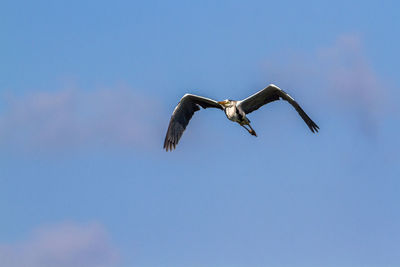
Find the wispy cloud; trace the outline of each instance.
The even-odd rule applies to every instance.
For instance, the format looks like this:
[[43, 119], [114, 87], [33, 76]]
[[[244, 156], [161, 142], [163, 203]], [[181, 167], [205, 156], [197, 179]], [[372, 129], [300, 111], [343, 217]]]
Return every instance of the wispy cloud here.
[[385, 82], [375, 71], [371, 62], [367, 56], [363, 44], [362, 40], [357, 34], [345, 34], [338, 37], [331, 45], [323, 46], [309, 53], [286, 53], [276, 58], [271, 58], [265, 65], [268, 75], [277, 81], [285, 81], [287, 86], [308, 89], [315, 94], [315, 101], [319, 102], [327, 109], [335, 110], [335, 114], [344, 114], [349, 117], [353, 117], [357, 119], [362, 129], [369, 133], [373, 132], [377, 129], [378, 119], [386, 108], [389, 83]]
[[87, 224], [63, 223], [65, 224], [54, 225], [40, 228], [34, 231], [30, 238], [24, 241], [14, 244], [0, 244], [0, 262], [1, 266], [14, 267], [55, 267], [115, 267], [119, 261], [119, 256], [116, 249], [110, 243], [107, 232], [101, 225], [93, 223]]
[[67, 89], [50, 92], [31, 92], [20, 96], [9, 94], [4, 97], [5, 106], [0, 113], [0, 143], [13, 148], [50, 150], [78, 148], [90, 146], [122, 147], [135, 148], [147, 148], [153, 146], [157, 138], [156, 134], [158, 125], [157, 108], [149, 107], [146, 103], [152, 103], [156, 100], [128, 89], [121, 88], [119, 89], [105, 89], [93, 91], [85, 91], [74, 89]]
[[366, 55], [360, 38], [355, 35], [345, 35], [339, 37], [333, 46], [320, 49], [318, 56], [328, 84], [326, 88], [335, 101], [345, 107], [350, 107], [354, 108], [359, 112], [359, 116], [364, 126], [374, 126], [370, 124], [376, 123], [376, 116], [381, 115], [381, 112], [384, 108], [387, 101], [386, 97], [388, 84], [383, 81], [374, 70], [372, 65]]

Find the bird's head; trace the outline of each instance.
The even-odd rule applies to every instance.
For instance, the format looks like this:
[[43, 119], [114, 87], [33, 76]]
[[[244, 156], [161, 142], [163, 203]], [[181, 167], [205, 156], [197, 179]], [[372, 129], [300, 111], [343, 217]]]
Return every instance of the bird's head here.
[[229, 107], [233, 105], [233, 101], [231, 100], [225, 99], [227, 100], [217, 102], [224, 107], [227, 108], [225, 107]]

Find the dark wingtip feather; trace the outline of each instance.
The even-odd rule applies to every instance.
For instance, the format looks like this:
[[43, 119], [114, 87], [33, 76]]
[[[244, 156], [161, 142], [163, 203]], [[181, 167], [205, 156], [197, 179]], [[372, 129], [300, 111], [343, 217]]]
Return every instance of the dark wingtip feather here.
[[174, 147], [175, 150], [176, 144], [175, 140], [171, 139], [169, 135], [167, 133], [167, 135], [165, 139], [163, 148], [168, 152], [168, 151], [172, 151]]
[[310, 129], [313, 133], [318, 133], [319, 129], [319, 127], [316, 123], [311, 120], [310, 119], [310, 123], [308, 125]]
[[165, 139], [164, 145], [163, 147], [167, 152], [176, 149], [176, 146], [179, 140], [178, 136], [171, 136], [170, 133], [171, 131], [169, 130]]

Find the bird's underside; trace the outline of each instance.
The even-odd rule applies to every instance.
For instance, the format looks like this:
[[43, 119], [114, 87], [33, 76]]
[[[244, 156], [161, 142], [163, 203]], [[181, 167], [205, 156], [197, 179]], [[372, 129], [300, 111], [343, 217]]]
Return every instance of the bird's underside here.
[[[207, 98], [190, 94], [185, 94], [175, 108], [171, 117], [164, 143], [164, 149], [169, 150], [175, 149], [181, 137], [194, 113], [202, 108], [217, 108], [223, 110], [229, 120], [236, 122], [246, 129], [252, 135], [257, 136], [250, 124], [250, 120], [245, 116], [248, 114], [271, 102], [281, 99], [285, 100], [293, 106], [313, 133], [318, 132], [319, 127], [317, 126], [292, 97], [278, 87], [272, 84], [269, 85], [269, 86], [241, 101], [227, 100], [217, 102], [217, 101]], [[246, 128], [247, 125], [250, 129]]]

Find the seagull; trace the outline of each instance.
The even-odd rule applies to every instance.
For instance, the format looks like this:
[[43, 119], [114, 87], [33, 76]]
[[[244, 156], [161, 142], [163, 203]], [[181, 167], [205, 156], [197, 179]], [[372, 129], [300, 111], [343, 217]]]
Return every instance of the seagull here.
[[314, 133], [318, 132], [319, 127], [317, 125], [303, 110], [300, 106], [291, 96], [274, 84], [270, 84], [265, 88], [243, 100], [237, 101], [233, 100], [215, 101], [215, 100], [191, 94], [185, 94], [175, 108], [172, 114], [169, 124], [164, 143], [164, 149], [172, 151], [178, 143], [190, 120], [196, 111], [200, 110], [200, 107], [205, 108], [216, 108], [224, 111], [227, 118], [232, 121], [237, 123], [248, 131], [252, 136], [258, 136], [251, 126], [250, 121], [246, 116], [248, 114], [271, 102], [282, 99], [285, 100], [294, 107], [311, 131]]

